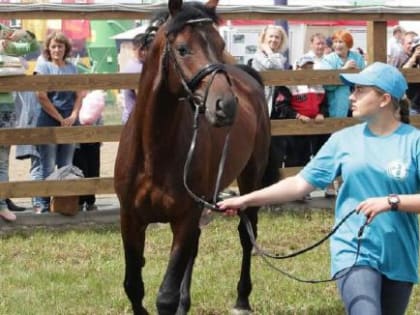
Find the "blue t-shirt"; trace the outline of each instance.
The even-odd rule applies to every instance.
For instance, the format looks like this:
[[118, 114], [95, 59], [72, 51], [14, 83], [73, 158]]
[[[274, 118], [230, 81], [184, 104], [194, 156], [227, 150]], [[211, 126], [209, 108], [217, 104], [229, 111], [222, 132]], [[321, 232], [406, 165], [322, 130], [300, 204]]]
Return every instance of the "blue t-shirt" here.
[[[383, 197], [392, 193], [399, 194], [415, 194], [419, 192], [420, 184], [420, 131], [414, 127], [406, 124], [401, 124], [392, 134], [385, 136], [377, 136], [372, 133], [365, 122], [334, 133], [317, 154], [299, 174], [314, 187], [324, 188], [338, 176], [342, 176], [343, 182], [337, 197], [335, 211], [335, 219], [336, 223], [340, 221], [362, 201], [371, 197]], [[418, 255], [419, 235], [417, 214], [405, 212], [402, 208], [398, 212], [388, 211], [380, 214], [365, 228], [361, 244], [360, 255], [356, 265], [367, 265], [377, 270], [390, 279], [416, 283], [418, 279]], [[330, 245], [331, 253], [332, 275], [353, 265], [356, 255], [358, 241], [357, 236], [358, 231], [365, 221], [365, 216], [361, 214], [354, 214], [344, 223], [332, 237]]]
[[[47, 93], [48, 97], [60, 113], [65, 113], [65, 118], [72, 111], [75, 103], [76, 97], [76, 91], [49, 91]], [[45, 61], [37, 64], [35, 71], [39, 74], [46, 75], [56, 75], [77, 74], [78, 72], [77, 67], [71, 63], [67, 62], [63, 67], [59, 67], [51, 62]]]
[[[345, 85], [326, 85], [324, 87], [326, 91], [329, 108], [329, 117], [347, 117], [349, 112], [350, 104], [349, 100], [350, 92], [350, 88]], [[333, 52], [323, 57], [320, 67], [325, 70], [332, 69], [340, 69], [344, 66], [344, 62], [337, 54]], [[353, 60], [356, 62], [357, 68], [361, 70], [365, 67], [365, 62], [362, 56], [358, 53], [353, 51], [349, 51], [347, 60]]]

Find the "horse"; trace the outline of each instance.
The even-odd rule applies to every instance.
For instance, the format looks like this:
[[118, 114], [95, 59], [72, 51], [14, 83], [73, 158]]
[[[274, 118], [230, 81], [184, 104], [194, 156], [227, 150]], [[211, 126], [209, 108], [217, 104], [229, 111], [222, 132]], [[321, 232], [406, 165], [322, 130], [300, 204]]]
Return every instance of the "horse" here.
[[[185, 3], [181, 0], [170, 0], [168, 4], [168, 18], [155, 32], [139, 81], [135, 108], [122, 131], [115, 166], [114, 182], [115, 190], [120, 202], [120, 222], [125, 261], [124, 289], [130, 301], [134, 314], [149, 314], [142, 302], [145, 292], [141, 269], [145, 265], [144, 250], [146, 229], [149, 224], [157, 222], [169, 223], [173, 236], [168, 265], [156, 299], [157, 314], [187, 314], [191, 306], [190, 289], [194, 262], [197, 255], [201, 230], [199, 224], [200, 217], [207, 200], [211, 200], [220, 191], [236, 180], [241, 193], [246, 193], [272, 183], [278, 178], [278, 168], [269, 166], [270, 124], [263, 88], [251, 75], [226, 61], [225, 44], [216, 27], [219, 19], [215, 11], [219, 0], [210, 0], [206, 3], [190, 2]], [[252, 287], [250, 272], [252, 245], [244, 223], [240, 220], [238, 229], [243, 252], [240, 277], [237, 286], [237, 297], [233, 310], [244, 315], [251, 312], [249, 297]], [[244, 210], [256, 235], [258, 208], [249, 208]], [[224, 149], [225, 149], [223, 172], [219, 172]], [[193, 145], [194, 129], [198, 131]], [[190, 191], [199, 197], [193, 198]], [[188, 168], [185, 161], [190, 158]]]

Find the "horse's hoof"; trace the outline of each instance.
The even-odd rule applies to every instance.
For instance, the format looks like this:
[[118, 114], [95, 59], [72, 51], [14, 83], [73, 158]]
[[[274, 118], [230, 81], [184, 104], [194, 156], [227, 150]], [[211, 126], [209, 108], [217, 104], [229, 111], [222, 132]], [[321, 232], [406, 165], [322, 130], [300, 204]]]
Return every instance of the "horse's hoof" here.
[[233, 308], [231, 311], [231, 314], [234, 315], [249, 315], [253, 314], [252, 310], [248, 310], [244, 309]]

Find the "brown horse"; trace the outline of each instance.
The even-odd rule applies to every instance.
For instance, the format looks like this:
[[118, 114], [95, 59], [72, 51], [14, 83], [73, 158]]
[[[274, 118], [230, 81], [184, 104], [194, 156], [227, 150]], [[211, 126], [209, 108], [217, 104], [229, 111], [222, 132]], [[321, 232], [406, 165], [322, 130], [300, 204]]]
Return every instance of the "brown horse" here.
[[[200, 234], [199, 222], [204, 203], [189, 195], [189, 189], [205, 200], [211, 200], [215, 194], [215, 187], [225, 188], [237, 178], [241, 194], [263, 187], [263, 177], [272, 173], [276, 180], [277, 170], [267, 171], [270, 140], [270, 124], [262, 86], [251, 76], [237, 67], [225, 64], [224, 43], [215, 26], [219, 20], [216, 14], [217, 0], [210, 0], [205, 4], [189, 2], [183, 5], [182, 0], [169, 0], [169, 18], [157, 31], [148, 53], [141, 76], [135, 109], [122, 132], [115, 168], [115, 187], [121, 206], [121, 228], [126, 264], [124, 287], [135, 314], [148, 314], [142, 303], [144, 292], [141, 270], [145, 263], [144, 255], [145, 233], [148, 224], [155, 222], [169, 222], [173, 235], [173, 239], [168, 266], [158, 294], [156, 305], [159, 314], [186, 314], [190, 308], [190, 286], [194, 261], [197, 254]], [[252, 246], [244, 225], [241, 221], [238, 227], [243, 253], [241, 275], [237, 287], [238, 294], [235, 307], [238, 312], [245, 313], [250, 311], [249, 297], [251, 290], [250, 266]], [[225, 164], [222, 175], [218, 176], [219, 163], [227, 136], [231, 139], [227, 147]], [[246, 212], [256, 234], [258, 208], [248, 208]], [[193, 155], [189, 155], [194, 130], [198, 130]], [[186, 167], [186, 161], [190, 156], [191, 160]]]

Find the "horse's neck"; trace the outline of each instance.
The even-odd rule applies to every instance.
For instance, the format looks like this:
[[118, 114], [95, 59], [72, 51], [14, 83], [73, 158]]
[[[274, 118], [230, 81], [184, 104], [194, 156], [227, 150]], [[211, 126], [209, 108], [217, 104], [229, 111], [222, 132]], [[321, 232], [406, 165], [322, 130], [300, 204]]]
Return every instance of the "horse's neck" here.
[[[185, 155], [186, 149], [191, 138], [192, 120], [186, 104], [178, 100], [176, 96], [170, 94], [166, 91], [162, 89], [158, 92], [147, 102], [147, 107], [143, 113], [142, 134], [142, 139], [145, 164], [150, 171], [157, 168], [162, 169], [162, 167], [168, 168], [172, 167], [168, 162], [175, 164], [179, 161], [185, 161]], [[168, 165], [162, 165], [163, 162]]]

